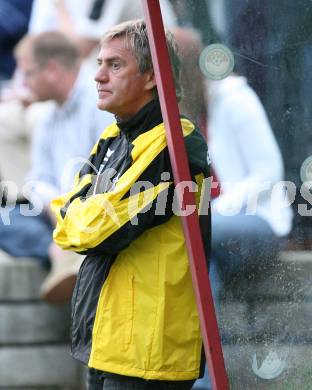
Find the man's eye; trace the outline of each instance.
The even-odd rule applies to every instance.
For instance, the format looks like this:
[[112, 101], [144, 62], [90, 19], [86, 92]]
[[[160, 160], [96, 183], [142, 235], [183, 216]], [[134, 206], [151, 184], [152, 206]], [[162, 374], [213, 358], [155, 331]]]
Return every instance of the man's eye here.
[[117, 63], [112, 63], [111, 67], [112, 67], [113, 70], [119, 70], [120, 68], [120, 63], [115, 62]]

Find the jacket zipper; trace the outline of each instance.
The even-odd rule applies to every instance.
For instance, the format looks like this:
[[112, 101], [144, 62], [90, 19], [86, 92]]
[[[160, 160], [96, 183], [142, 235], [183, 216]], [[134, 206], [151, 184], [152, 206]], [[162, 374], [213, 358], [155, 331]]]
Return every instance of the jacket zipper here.
[[99, 171], [98, 171], [94, 187], [92, 195], [96, 195], [96, 192], [98, 183], [100, 176], [102, 173], [103, 169], [105, 165], [105, 164], [102, 163], [99, 168]]

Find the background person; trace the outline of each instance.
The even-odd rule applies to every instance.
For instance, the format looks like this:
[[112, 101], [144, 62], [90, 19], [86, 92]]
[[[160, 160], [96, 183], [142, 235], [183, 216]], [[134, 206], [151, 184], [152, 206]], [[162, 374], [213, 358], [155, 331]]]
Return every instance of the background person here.
[[221, 194], [212, 201], [212, 223], [214, 228], [212, 234], [213, 250], [216, 268], [224, 281], [228, 281], [245, 270], [249, 271], [251, 264], [260, 266], [266, 263], [274, 263], [281, 243], [281, 238], [287, 236], [291, 230], [292, 220], [292, 213], [283, 185], [278, 184], [283, 180], [283, 164], [281, 155], [262, 104], [253, 90], [249, 87], [245, 78], [233, 74], [220, 81], [208, 81], [209, 100], [208, 139], [212, 164], [217, 177], [221, 185]]

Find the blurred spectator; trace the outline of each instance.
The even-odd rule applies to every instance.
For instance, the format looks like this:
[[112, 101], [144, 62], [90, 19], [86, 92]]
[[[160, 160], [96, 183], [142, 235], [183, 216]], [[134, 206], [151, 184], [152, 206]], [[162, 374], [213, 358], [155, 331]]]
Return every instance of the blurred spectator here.
[[[0, 5], [0, 59], [1, 57], [0, 66], [0, 80], [8, 80], [12, 77], [15, 67], [15, 61], [13, 55], [13, 49], [16, 44], [27, 31], [32, 4], [32, 0], [1, 0]], [[0, 89], [1, 91], [1, 84]]]
[[[29, 193], [30, 205], [24, 205], [23, 213], [18, 205], [10, 214], [10, 225], [4, 225], [3, 220], [0, 226], [0, 247], [15, 257], [28, 256], [35, 257], [46, 265], [50, 255], [53, 264], [62, 255], [52, 242], [52, 232], [54, 221], [50, 218], [49, 203], [52, 198], [71, 187], [74, 173], [84, 162], [103, 129], [114, 119], [110, 114], [99, 111], [96, 106], [96, 92], [95, 83], [91, 81], [89, 70], [85, 67], [81, 67], [78, 53], [75, 45], [60, 32], [49, 32], [33, 36], [28, 36], [22, 39], [15, 50], [19, 69], [24, 78], [24, 84], [30, 90], [35, 101], [54, 100], [49, 113], [39, 125], [34, 135], [32, 150], [32, 168], [29, 177]], [[62, 258], [64, 267], [62, 271], [69, 277], [66, 267], [66, 260]], [[74, 265], [71, 258], [68, 265]], [[45, 294], [51, 292], [44, 289]], [[50, 283], [47, 287], [52, 288]]]
[[213, 247], [213, 255], [216, 266], [224, 279], [231, 279], [234, 273], [239, 273], [252, 264], [258, 264], [273, 261], [279, 248], [280, 238], [287, 235], [291, 229], [292, 211], [287, 204], [288, 200], [281, 182], [283, 178], [283, 165], [281, 155], [273, 134], [265, 112], [256, 94], [248, 85], [244, 78], [233, 74], [220, 81], [212, 81], [208, 82], [209, 102], [208, 138], [210, 155], [216, 175], [221, 184], [221, 195], [212, 201]]
[[205, 132], [207, 115], [206, 92], [204, 81], [198, 65], [199, 56], [202, 49], [201, 36], [195, 29], [176, 27], [170, 29], [179, 45], [179, 54], [181, 61], [181, 76], [182, 98], [179, 104], [179, 108], [181, 113], [189, 118], [199, 126], [203, 132]]

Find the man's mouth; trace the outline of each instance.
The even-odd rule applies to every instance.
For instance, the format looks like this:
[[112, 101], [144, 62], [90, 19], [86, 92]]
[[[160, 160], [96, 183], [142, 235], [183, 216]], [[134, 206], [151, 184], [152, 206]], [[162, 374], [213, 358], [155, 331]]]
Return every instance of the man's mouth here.
[[103, 97], [109, 94], [111, 94], [111, 92], [107, 90], [98, 90], [98, 93], [99, 97]]

